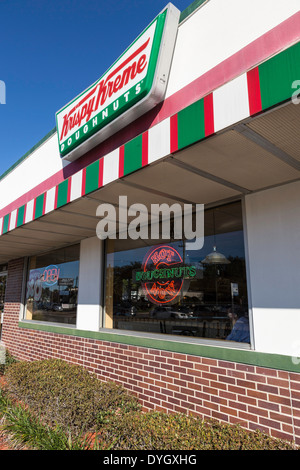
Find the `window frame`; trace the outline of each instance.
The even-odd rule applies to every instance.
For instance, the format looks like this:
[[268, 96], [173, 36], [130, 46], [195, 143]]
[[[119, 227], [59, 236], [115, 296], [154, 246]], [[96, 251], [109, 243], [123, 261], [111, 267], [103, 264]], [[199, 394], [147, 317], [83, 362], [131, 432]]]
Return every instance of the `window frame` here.
[[250, 341], [248, 342], [239, 342], [223, 339], [219, 340], [215, 338], [195, 337], [185, 336], [179, 337], [179, 335], [154, 333], [150, 332], [110, 328], [106, 326], [106, 291], [107, 287], [106, 280], [106, 270], [107, 256], [108, 252], [107, 247], [108, 240], [104, 240], [103, 259], [103, 278], [102, 301], [102, 311], [101, 320], [102, 328], [99, 330], [108, 333], [124, 336], [128, 336], [152, 338], [155, 340], [178, 342], [182, 343], [215, 346], [227, 348], [236, 348], [249, 350], [254, 350], [254, 340], [253, 325], [250, 281], [249, 264], [249, 256], [247, 236], [247, 229], [245, 207], [245, 197], [244, 197], [235, 198], [228, 201], [224, 201], [216, 205], [212, 204], [207, 205], [206, 210], [216, 209], [223, 206], [233, 203], [240, 203], [241, 209], [241, 218], [243, 237], [245, 268], [245, 279], [247, 291], [248, 312]]
[[[24, 264], [23, 289], [22, 295], [23, 303], [23, 312], [21, 312], [21, 321], [28, 322], [35, 324], [48, 325], [55, 325], [61, 327], [76, 328], [77, 317], [78, 301], [79, 282], [80, 264], [80, 242], [78, 243], [72, 244], [52, 250], [42, 252], [37, 255], [33, 255], [26, 258], [26, 262]], [[67, 323], [63, 322], [55, 321], [33, 319], [26, 318], [27, 312], [27, 295], [26, 295], [29, 276], [30, 270], [30, 262], [31, 258], [36, 257], [40, 257], [50, 255], [53, 253], [73, 247], [78, 247], [78, 259], [75, 261], [78, 261], [78, 270], [77, 279], [78, 277], [77, 296], [76, 308], [75, 319], [75, 323]]]

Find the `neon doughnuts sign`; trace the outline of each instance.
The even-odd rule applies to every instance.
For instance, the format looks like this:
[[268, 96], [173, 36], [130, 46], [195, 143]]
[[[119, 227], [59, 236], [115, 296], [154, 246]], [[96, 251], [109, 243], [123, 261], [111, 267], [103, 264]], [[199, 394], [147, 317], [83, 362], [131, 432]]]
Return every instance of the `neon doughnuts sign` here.
[[161, 245], [150, 250], [145, 257], [142, 270], [135, 273], [135, 281], [141, 281], [145, 292], [149, 300], [156, 304], [166, 304], [174, 301], [181, 291], [185, 279], [190, 279], [196, 277], [196, 267], [184, 265], [183, 259], [176, 249], [167, 245]]

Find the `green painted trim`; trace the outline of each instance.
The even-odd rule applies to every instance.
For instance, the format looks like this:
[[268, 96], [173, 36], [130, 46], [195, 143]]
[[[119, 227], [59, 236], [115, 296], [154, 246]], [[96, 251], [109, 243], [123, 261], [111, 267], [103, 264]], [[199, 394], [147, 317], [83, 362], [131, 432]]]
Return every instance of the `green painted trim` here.
[[42, 216], [43, 214], [44, 201], [45, 193], [44, 193], [36, 197], [35, 207], [34, 220]]
[[179, 25], [182, 22], [196, 10], [196, 9], [209, 0], [196, 0], [184, 10], [181, 13], [179, 21]]
[[85, 192], [85, 194], [87, 194], [98, 189], [99, 185], [99, 159], [91, 164], [87, 167], [86, 168]]
[[73, 327], [65, 327], [20, 321], [19, 328], [35, 330], [58, 334], [110, 342], [121, 344], [167, 351], [177, 353], [185, 354], [238, 363], [292, 372], [300, 373], [300, 365], [293, 362], [292, 357], [275, 354], [257, 352], [252, 350], [232, 349], [228, 347], [208, 346], [208, 345], [174, 341], [166, 339], [147, 338], [142, 336], [133, 336], [125, 334], [118, 334], [115, 329], [112, 333], [105, 331], [96, 332], [92, 331], [78, 330]]
[[67, 179], [62, 182], [58, 184], [57, 195], [57, 207], [55, 208], [58, 208], [66, 204], [67, 204], [68, 190], [69, 179]]
[[160, 51], [163, 39], [163, 35], [166, 19], [167, 13], [167, 9], [166, 9], [161, 13], [152, 21], [151, 26], [155, 21], [157, 22], [155, 31], [153, 39], [152, 51], [149, 59], [149, 63], [148, 70], [145, 81], [145, 91], [146, 89], [145, 95], [148, 95], [151, 90], [153, 86], [153, 82]]
[[142, 167], [142, 134], [141, 134], [125, 144], [124, 147], [124, 176], [139, 169]]
[[261, 93], [262, 109], [265, 110], [273, 106], [290, 99], [295, 90], [292, 87], [293, 82], [300, 78], [300, 63], [299, 59], [300, 53], [300, 42], [299, 42], [266, 61], [258, 66], [260, 82]]
[[182, 149], [196, 142], [205, 138], [204, 111], [204, 100], [200, 99], [191, 105], [178, 112], [177, 118], [178, 120], [178, 149]]
[[6, 215], [5, 215], [3, 219], [3, 228], [2, 232], [3, 234], [7, 232], [8, 232], [9, 224], [10, 213]]
[[23, 225], [24, 217], [25, 208], [26, 204], [25, 204], [19, 208], [18, 211], [17, 223], [16, 226], [19, 227]]
[[56, 133], [56, 127], [49, 132], [35, 145], [28, 151], [10, 167], [0, 176], [0, 181], [11, 172], [31, 154], [38, 148], [47, 140], [54, 134]]

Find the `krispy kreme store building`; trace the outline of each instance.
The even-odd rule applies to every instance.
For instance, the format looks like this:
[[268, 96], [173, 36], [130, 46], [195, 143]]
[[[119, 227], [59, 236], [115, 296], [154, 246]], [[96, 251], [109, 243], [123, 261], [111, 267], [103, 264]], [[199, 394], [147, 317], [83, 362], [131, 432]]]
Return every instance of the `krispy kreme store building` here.
[[169, 3], [126, 50], [96, 82], [56, 112], [56, 127], [1, 177], [0, 244], [1, 343], [17, 358], [28, 361], [54, 357], [81, 364], [104, 380], [114, 380], [137, 394], [144, 408], [189, 413], [241, 425], [248, 429], [261, 429], [271, 435], [300, 443], [300, 301], [299, 288], [300, 244], [300, 145], [298, 128], [300, 124], [300, 16], [298, 0], [279, 1], [197, 0], [182, 12]]

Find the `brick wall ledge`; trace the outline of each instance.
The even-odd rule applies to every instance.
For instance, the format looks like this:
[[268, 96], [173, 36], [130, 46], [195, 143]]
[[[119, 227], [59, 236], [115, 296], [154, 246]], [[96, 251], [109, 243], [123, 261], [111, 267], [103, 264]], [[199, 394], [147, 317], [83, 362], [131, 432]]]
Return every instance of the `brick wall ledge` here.
[[124, 345], [149, 348], [154, 349], [221, 360], [244, 364], [291, 372], [300, 373], [300, 358], [295, 358], [291, 356], [255, 351], [250, 349], [249, 345], [234, 343], [234, 346], [229, 345], [229, 342], [222, 342], [222, 345], [218, 346], [214, 344], [201, 344], [187, 337], [185, 341], [181, 339], [166, 338], [159, 335], [150, 335], [133, 332], [119, 332], [102, 329], [98, 331], [89, 331], [76, 329], [73, 325], [59, 325], [36, 323], [29, 321], [20, 321], [18, 327], [26, 329], [37, 330], [52, 333], [80, 337]]

